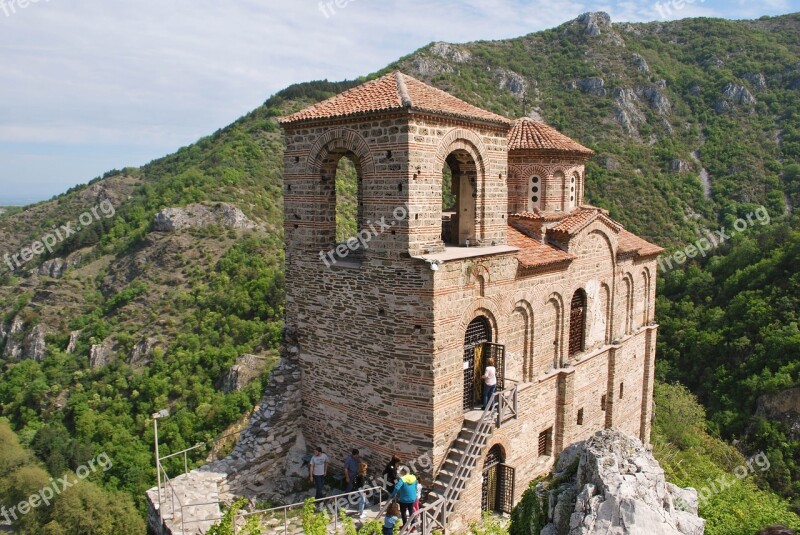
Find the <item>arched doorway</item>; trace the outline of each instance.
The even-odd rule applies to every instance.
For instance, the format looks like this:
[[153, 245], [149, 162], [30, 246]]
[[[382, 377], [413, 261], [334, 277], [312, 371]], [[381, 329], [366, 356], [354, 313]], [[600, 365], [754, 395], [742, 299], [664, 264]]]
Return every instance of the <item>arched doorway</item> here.
[[460, 149], [451, 153], [446, 159], [442, 174], [442, 230], [441, 237], [445, 245], [457, 246], [476, 243], [475, 233], [477, 178], [477, 166], [471, 155], [466, 150]]
[[486, 317], [480, 316], [472, 320], [466, 329], [464, 341], [464, 382], [463, 405], [464, 410], [468, 411], [480, 406], [482, 393], [482, 377], [484, 365], [484, 344], [492, 341], [491, 325]]
[[502, 391], [504, 387], [505, 355], [505, 345], [493, 343], [492, 338], [492, 329], [488, 319], [483, 316], [478, 316], [470, 322], [465, 332], [463, 364], [464, 374], [463, 407], [465, 411], [477, 410], [482, 408], [483, 381], [482, 377], [489, 359], [493, 359], [497, 373], [497, 392]]
[[489, 512], [502, 512], [510, 514], [513, 507], [514, 483], [515, 472], [513, 468], [505, 464], [505, 453], [501, 445], [497, 444], [490, 449], [485, 458], [483, 468], [482, 497], [482, 510]]

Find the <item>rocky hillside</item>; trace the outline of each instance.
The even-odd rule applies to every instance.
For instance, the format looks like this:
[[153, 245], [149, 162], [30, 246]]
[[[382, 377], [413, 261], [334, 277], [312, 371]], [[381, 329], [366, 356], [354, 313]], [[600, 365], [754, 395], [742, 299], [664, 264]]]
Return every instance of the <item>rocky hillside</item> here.
[[[149, 414], [169, 406], [173, 416], [163, 422], [161, 437], [165, 453], [215, 438], [246, 415], [259, 400], [266, 371], [270, 369], [280, 341], [283, 300], [282, 255], [282, 140], [276, 117], [353, 86], [355, 82], [322, 82], [295, 85], [271, 97], [264, 105], [225, 128], [146, 166], [114, 171], [45, 202], [0, 214], [0, 255], [11, 255], [0, 263], [0, 400], [2, 411], [25, 445], [45, 444], [36, 452], [52, 471], [81, 464], [81, 451], [107, 452], [115, 467], [102, 475], [105, 486], [130, 492], [139, 502], [154, 480]], [[595, 12], [549, 30], [510, 40], [461, 44], [434, 43], [386, 67], [398, 68], [475, 104], [510, 117], [535, 115], [597, 151], [587, 172], [587, 193], [592, 203], [609, 209], [616, 220], [658, 244], [670, 246], [692, 241], [704, 228], [716, 228], [763, 205], [778, 219], [800, 202], [800, 15], [746, 21], [691, 19], [666, 23], [613, 24], [605, 14]], [[14, 257], [58, 228], [73, 227], [43, 253], [17, 265]], [[192, 461], [202, 463], [206, 454], [198, 454]]]

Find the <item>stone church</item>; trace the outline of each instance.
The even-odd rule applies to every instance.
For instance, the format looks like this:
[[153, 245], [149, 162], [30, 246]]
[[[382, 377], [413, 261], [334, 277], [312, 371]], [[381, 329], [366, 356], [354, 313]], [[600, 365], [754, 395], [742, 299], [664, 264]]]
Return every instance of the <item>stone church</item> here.
[[[408, 461], [428, 458], [420, 476], [427, 489], [424, 514], [428, 522], [458, 528], [479, 517], [482, 510], [509, 512], [533, 479], [547, 472], [560, 450], [610, 426], [649, 442], [657, 326], [654, 322], [656, 259], [662, 249], [628, 232], [605, 211], [584, 203], [585, 165], [592, 151], [543, 123], [526, 118], [513, 121], [474, 106], [403, 73], [395, 71], [281, 119], [286, 139], [284, 186], [286, 273], [286, 327], [297, 343], [301, 375], [302, 416], [296, 421], [310, 449], [320, 444], [336, 461], [358, 447], [378, 474], [393, 453]], [[337, 165], [344, 156], [354, 162], [357, 175], [356, 234], [337, 243]], [[485, 412], [481, 407], [482, 376], [489, 357], [494, 360], [498, 375], [497, 394]]]

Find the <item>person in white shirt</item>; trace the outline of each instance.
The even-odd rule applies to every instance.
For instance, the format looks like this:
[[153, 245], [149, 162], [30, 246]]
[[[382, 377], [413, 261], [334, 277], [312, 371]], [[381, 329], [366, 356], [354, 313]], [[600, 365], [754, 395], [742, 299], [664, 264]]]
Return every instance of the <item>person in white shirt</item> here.
[[496, 389], [497, 380], [495, 364], [493, 358], [489, 358], [482, 378], [484, 380], [483, 397], [483, 409], [485, 410], [490, 400]]
[[329, 458], [326, 454], [324, 454], [321, 448], [317, 447], [315, 450], [315, 454], [311, 459], [309, 465], [309, 480], [314, 483], [316, 492], [315, 497], [318, 500], [324, 498], [324, 479], [327, 474], [327, 470]]

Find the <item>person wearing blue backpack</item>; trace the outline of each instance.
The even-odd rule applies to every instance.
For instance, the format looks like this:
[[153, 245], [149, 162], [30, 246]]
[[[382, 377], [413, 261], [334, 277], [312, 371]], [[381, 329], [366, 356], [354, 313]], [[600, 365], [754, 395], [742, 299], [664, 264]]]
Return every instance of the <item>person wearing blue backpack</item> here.
[[413, 515], [413, 511], [414, 505], [418, 497], [418, 488], [420, 485], [415, 476], [410, 473], [406, 473], [396, 483], [392, 496], [397, 499], [400, 508], [403, 524], [407, 523], [409, 517]]

